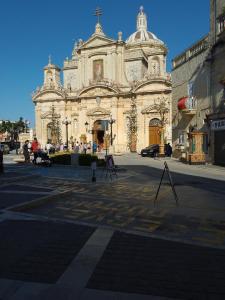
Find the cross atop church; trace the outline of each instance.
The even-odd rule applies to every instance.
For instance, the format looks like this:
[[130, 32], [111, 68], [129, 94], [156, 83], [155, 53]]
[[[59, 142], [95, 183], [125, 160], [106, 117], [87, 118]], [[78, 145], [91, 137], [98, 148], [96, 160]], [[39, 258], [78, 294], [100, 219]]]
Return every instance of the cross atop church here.
[[99, 7], [97, 7], [95, 11], [94, 16], [98, 17], [97, 18], [98, 23], [100, 23], [100, 17], [102, 14], [102, 9]]

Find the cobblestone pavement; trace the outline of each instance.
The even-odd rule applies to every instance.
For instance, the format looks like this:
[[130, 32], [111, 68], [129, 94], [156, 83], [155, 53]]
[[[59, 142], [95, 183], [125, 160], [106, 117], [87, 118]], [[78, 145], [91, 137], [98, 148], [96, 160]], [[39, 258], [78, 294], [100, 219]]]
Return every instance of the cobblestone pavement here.
[[42, 215], [52, 218], [83, 222], [88, 224], [105, 225], [125, 230], [133, 230], [144, 233], [191, 242], [200, 243], [213, 246], [225, 246], [225, 222], [223, 210], [225, 209], [224, 190], [218, 191], [218, 187], [213, 181], [210, 188], [208, 179], [194, 179], [187, 176], [185, 184], [179, 174], [176, 180], [176, 190], [179, 197], [179, 207], [176, 206], [173, 194], [170, 185], [166, 182], [162, 185], [159, 195], [159, 201], [154, 208], [154, 201], [156, 192], [158, 185], [158, 174], [152, 172], [150, 184], [144, 175], [140, 176], [143, 182], [135, 176], [132, 169], [132, 175], [128, 178], [123, 180], [111, 182], [93, 184], [81, 183], [59, 179], [45, 178], [38, 179], [33, 178], [29, 179], [29, 183], [33, 186], [39, 186], [46, 187], [62, 191], [71, 189], [71, 193], [60, 198], [55, 201], [47, 202], [41, 206], [34, 208], [29, 208], [26, 212], [37, 215]]

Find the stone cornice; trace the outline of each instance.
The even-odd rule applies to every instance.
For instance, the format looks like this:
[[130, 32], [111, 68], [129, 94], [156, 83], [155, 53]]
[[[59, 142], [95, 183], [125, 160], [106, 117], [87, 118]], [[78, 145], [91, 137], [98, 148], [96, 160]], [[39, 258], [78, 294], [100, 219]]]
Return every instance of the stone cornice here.
[[99, 56], [103, 55], [106, 56], [107, 54], [107, 52], [106, 52], [98, 51], [100, 52], [95, 52], [88, 55], [88, 58], [90, 58], [94, 56]]

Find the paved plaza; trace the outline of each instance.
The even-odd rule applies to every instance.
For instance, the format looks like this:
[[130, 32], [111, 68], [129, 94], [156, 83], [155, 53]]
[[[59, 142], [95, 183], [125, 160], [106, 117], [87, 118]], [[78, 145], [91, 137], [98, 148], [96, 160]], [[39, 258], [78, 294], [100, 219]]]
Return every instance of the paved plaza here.
[[191, 166], [182, 164], [172, 158], [167, 160], [178, 198], [177, 206], [168, 178], [164, 178], [156, 205], [153, 204], [166, 159], [143, 158], [136, 154], [121, 155], [114, 158], [119, 168], [118, 174], [110, 179], [101, 167], [97, 171], [95, 183], [91, 181], [91, 171], [89, 167], [55, 166], [48, 168], [14, 163], [9, 155], [5, 159], [5, 172], [0, 178], [0, 235], [1, 239], [0, 254], [1, 267], [0, 276], [0, 299], [149, 299], [224, 299], [225, 261], [225, 189], [224, 185], [225, 177], [224, 168], [213, 166]]

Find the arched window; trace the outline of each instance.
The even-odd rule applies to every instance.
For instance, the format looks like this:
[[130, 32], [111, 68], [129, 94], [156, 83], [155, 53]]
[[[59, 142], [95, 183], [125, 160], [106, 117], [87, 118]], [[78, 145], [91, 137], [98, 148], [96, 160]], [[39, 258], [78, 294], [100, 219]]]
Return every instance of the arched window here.
[[161, 122], [158, 118], [154, 118], [150, 120], [149, 125], [150, 126], [161, 126]]

